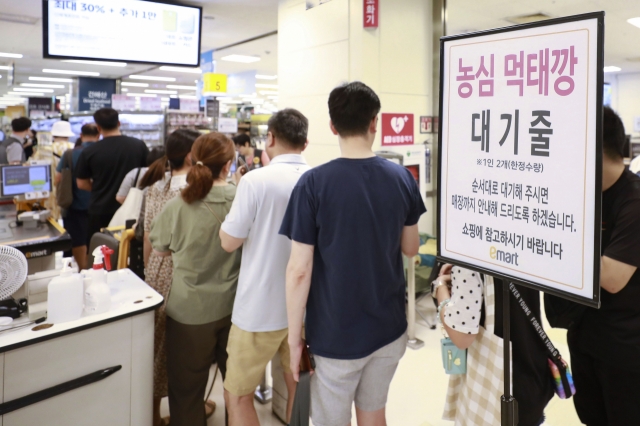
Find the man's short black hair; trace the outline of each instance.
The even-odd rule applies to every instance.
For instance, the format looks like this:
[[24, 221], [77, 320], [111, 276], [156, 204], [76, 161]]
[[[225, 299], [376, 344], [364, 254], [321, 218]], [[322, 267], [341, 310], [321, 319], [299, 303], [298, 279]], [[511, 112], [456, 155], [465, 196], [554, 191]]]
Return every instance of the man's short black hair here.
[[235, 145], [244, 146], [247, 144], [251, 145], [251, 141], [250, 136], [244, 133], [242, 133], [232, 138], [233, 141]]
[[280, 140], [291, 148], [298, 149], [303, 149], [307, 141], [308, 127], [308, 119], [302, 113], [295, 109], [288, 108], [277, 112], [268, 120], [268, 130], [276, 138]]
[[22, 132], [27, 130], [31, 127], [32, 123], [32, 122], [29, 118], [25, 117], [20, 117], [13, 120], [12, 119], [11, 126], [13, 131], [16, 132]]
[[334, 127], [338, 131], [339, 135], [345, 137], [366, 135], [371, 122], [379, 112], [381, 108], [380, 99], [373, 90], [363, 83], [359, 82], [352, 82], [335, 88], [330, 94], [328, 103], [329, 109], [329, 114]]
[[118, 113], [115, 109], [111, 108], [103, 108], [96, 111], [93, 116], [95, 123], [103, 130], [109, 131], [114, 130], [118, 128], [119, 121], [119, 117]]
[[605, 106], [603, 110], [603, 150], [605, 155], [612, 160], [618, 160], [625, 157], [624, 148], [626, 142], [626, 138], [624, 126], [619, 116], [609, 107]]
[[81, 128], [81, 135], [88, 136], [99, 136], [100, 133], [96, 125], [92, 123], [86, 123], [88, 124], [84, 124]]

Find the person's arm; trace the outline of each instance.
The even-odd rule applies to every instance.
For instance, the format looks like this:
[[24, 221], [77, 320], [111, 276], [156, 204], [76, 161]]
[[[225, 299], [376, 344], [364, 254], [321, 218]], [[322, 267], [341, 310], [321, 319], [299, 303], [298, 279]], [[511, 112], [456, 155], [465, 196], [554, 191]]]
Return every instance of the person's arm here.
[[266, 166], [270, 164], [270, 159], [266, 151], [267, 150], [263, 150], [261, 156], [261, 161], [263, 164], [263, 166]]
[[406, 226], [403, 228], [401, 240], [401, 249], [403, 254], [408, 258], [412, 258], [418, 254], [420, 243], [419, 233], [417, 224], [410, 226]]
[[625, 288], [632, 276], [636, 272], [637, 267], [618, 261], [606, 256], [602, 256], [601, 261], [601, 269], [600, 284], [603, 289], [610, 293], [614, 294], [619, 292]]
[[54, 184], [57, 186], [60, 182], [62, 178], [62, 174], [60, 172], [56, 171], [54, 180]]
[[286, 272], [286, 295], [287, 313], [289, 329], [288, 341], [290, 348], [290, 367], [296, 381], [299, 381], [299, 368], [304, 342], [302, 339], [302, 334], [303, 320], [310, 288], [313, 263], [314, 246], [294, 241], [292, 241], [292, 246], [291, 253]]
[[148, 264], [148, 260], [150, 256], [152, 249], [151, 243], [149, 237], [150, 232], [144, 232], [143, 245], [143, 260], [145, 268], [146, 268]]
[[614, 294], [624, 290], [630, 279], [640, 265], [640, 198], [636, 196], [627, 195], [620, 208], [613, 227], [609, 244], [606, 248], [601, 258], [600, 286], [606, 291]]
[[222, 225], [219, 233], [222, 249], [230, 253], [240, 248], [248, 236], [251, 229], [256, 218], [258, 206], [257, 196], [253, 185], [247, 180], [242, 180], [238, 185], [235, 197], [230, 211]]
[[92, 183], [91, 179], [83, 179], [77, 178], [76, 181], [78, 189], [88, 191], [92, 191]]
[[163, 257], [167, 257], [171, 255], [171, 246], [173, 226], [172, 225], [172, 212], [166, 208], [156, 216], [151, 225], [151, 230], [148, 235], [151, 248], [156, 255]]
[[[455, 330], [448, 326], [445, 320], [445, 318], [447, 307], [443, 306], [440, 312], [440, 320], [444, 327], [447, 334], [456, 347], [463, 349], [468, 349], [475, 340], [476, 334], [463, 333]], [[444, 301], [451, 298], [450, 289], [445, 285], [438, 287], [437, 294], [438, 306]], [[442, 276], [441, 279], [451, 279], [447, 276]]]

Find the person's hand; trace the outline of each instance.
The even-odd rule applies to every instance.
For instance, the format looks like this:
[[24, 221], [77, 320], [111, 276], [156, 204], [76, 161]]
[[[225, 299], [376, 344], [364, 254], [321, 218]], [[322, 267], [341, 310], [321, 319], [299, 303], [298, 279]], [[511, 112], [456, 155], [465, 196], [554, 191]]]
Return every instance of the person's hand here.
[[448, 284], [438, 287], [438, 288], [436, 292], [436, 299], [440, 302], [443, 300], [449, 299], [451, 296], [450, 284], [451, 282], [451, 276], [449, 275], [442, 275], [438, 278], [445, 281]]
[[244, 166], [238, 167], [237, 171], [233, 174], [232, 178], [235, 184], [237, 185], [241, 179], [248, 171], [247, 166], [242, 165]]
[[453, 265], [451, 264], [444, 264], [441, 268], [441, 269], [438, 276], [449, 275], [450, 275]]
[[300, 364], [304, 345], [304, 341], [299, 338], [297, 342], [289, 342], [290, 352], [290, 369], [296, 382], [299, 382]]

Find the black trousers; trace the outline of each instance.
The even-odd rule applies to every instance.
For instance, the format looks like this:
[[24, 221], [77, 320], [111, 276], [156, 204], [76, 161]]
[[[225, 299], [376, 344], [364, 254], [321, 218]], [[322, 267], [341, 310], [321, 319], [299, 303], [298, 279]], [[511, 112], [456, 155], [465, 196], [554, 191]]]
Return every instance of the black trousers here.
[[89, 246], [91, 238], [94, 234], [100, 232], [101, 229], [108, 227], [109, 223], [113, 217], [116, 212], [108, 214], [97, 214], [89, 213], [88, 233], [88, 237], [87, 246]]
[[206, 426], [206, 420], [204, 400], [210, 367], [213, 363], [217, 363], [224, 381], [226, 374], [226, 364], [228, 356], [226, 350], [231, 324], [231, 315], [215, 322], [199, 325], [189, 325], [180, 323], [167, 316], [166, 329], [167, 371], [169, 390], [169, 407], [171, 419], [171, 426]]
[[[638, 388], [640, 381], [640, 374], [637, 370], [638, 360], [630, 360], [618, 359], [602, 360], [594, 357], [580, 350], [576, 336], [570, 330], [568, 340], [571, 357], [571, 369], [576, 389], [576, 393], [573, 397], [575, 407], [581, 422], [588, 426], [623, 426], [640, 425], [640, 392]], [[634, 367], [635, 371], [628, 369], [630, 365]]]

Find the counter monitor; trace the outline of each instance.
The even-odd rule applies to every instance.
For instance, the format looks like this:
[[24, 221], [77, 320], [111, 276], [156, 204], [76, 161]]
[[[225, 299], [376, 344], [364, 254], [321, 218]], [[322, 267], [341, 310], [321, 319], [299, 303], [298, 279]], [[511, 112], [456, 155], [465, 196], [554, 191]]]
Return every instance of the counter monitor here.
[[3, 197], [9, 197], [34, 192], [51, 191], [51, 177], [49, 165], [37, 165], [35, 166], [3, 166], [1, 170], [2, 182], [1, 188]]

